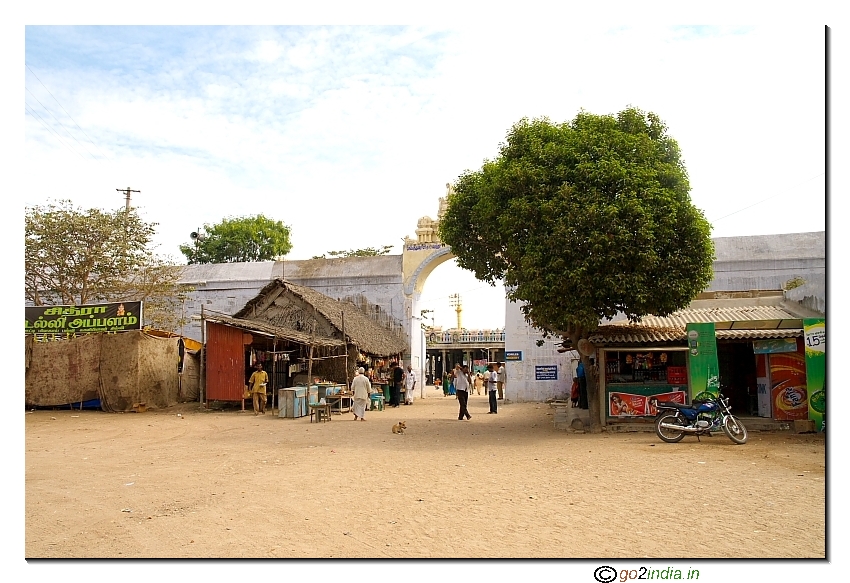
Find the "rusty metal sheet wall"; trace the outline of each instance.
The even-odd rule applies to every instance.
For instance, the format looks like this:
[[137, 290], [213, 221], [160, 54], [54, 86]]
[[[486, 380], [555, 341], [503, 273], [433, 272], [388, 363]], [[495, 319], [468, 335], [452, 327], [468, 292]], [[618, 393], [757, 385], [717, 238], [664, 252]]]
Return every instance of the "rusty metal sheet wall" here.
[[243, 337], [243, 330], [207, 321], [206, 360], [206, 400], [241, 401], [245, 383], [245, 367]]

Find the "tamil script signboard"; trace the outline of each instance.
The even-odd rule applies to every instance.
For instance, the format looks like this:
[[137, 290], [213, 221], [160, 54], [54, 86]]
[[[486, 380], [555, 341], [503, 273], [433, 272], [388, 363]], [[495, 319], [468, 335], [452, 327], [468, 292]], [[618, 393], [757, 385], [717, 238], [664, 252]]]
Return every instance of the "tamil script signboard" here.
[[25, 307], [25, 334], [72, 334], [140, 330], [142, 318], [142, 302], [117, 302], [115, 303], [93, 304], [77, 306], [47, 306]]
[[505, 361], [523, 361], [522, 351], [505, 351]]
[[539, 365], [535, 367], [535, 380], [558, 380], [558, 372], [557, 365]]

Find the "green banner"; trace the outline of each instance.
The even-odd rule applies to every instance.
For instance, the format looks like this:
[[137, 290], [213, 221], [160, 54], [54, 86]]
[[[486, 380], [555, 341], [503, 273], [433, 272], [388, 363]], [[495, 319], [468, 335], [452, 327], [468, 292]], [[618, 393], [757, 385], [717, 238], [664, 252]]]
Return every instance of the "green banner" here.
[[131, 301], [77, 306], [66, 305], [54, 306], [25, 306], [25, 334], [73, 334], [141, 330], [142, 301]]
[[717, 349], [714, 323], [687, 323], [686, 330], [688, 345], [688, 365], [690, 380], [690, 394], [692, 399], [710, 399], [719, 392], [719, 369], [717, 355]]
[[808, 411], [808, 419], [815, 421], [815, 428], [819, 431], [825, 430], [825, 350], [826, 346], [825, 335], [825, 318], [803, 320], [805, 343], [805, 353], [807, 392], [809, 396]]

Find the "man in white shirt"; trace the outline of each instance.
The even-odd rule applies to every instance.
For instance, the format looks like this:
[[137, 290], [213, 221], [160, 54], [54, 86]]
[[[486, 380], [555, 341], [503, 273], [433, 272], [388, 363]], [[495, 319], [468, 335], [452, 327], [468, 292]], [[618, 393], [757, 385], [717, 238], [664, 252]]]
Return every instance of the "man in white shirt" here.
[[456, 372], [454, 376], [454, 382], [459, 408], [458, 420], [471, 419], [467, 406], [468, 402], [469, 391], [471, 384], [471, 380], [468, 367], [464, 365], [460, 370], [460, 372]]
[[498, 399], [503, 401], [504, 397], [504, 390], [506, 378], [506, 373], [504, 363], [498, 363], [497, 381]]
[[490, 409], [489, 414], [497, 414], [497, 383], [498, 375], [493, 364], [488, 364], [488, 371], [485, 376], [488, 392]]
[[416, 377], [411, 365], [408, 365], [406, 373], [404, 378], [405, 386], [405, 405], [409, 405], [413, 403], [414, 397], [414, 390], [417, 382]]

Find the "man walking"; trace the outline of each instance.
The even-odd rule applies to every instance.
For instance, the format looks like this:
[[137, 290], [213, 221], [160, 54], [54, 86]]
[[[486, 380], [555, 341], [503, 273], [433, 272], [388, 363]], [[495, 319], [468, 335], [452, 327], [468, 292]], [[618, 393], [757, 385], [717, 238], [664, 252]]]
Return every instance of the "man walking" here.
[[489, 364], [485, 378], [487, 386], [489, 398], [489, 403], [490, 409], [488, 414], [497, 414], [497, 382], [498, 375], [493, 364]]
[[411, 365], [407, 365], [407, 370], [404, 376], [405, 392], [405, 405], [412, 405], [414, 398], [414, 391], [417, 380]]
[[458, 373], [456, 373], [454, 380], [457, 398], [459, 402], [459, 415], [458, 420], [463, 420], [465, 416], [466, 420], [470, 420], [471, 416], [468, 411], [467, 404], [468, 404], [469, 390], [472, 382], [470, 376], [469, 371], [467, 366], [463, 366]]
[[261, 414], [265, 414], [265, 408], [267, 399], [266, 392], [266, 388], [268, 381], [268, 374], [263, 370], [261, 362], [257, 362], [255, 366], [256, 370], [250, 377], [248, 383], [252, 393], [253, 399], [253, 405], [255, 416]]

